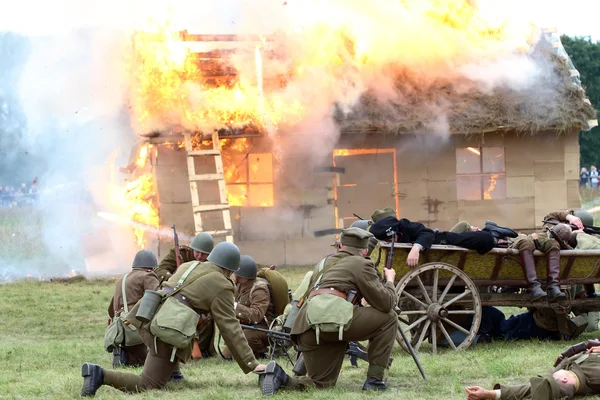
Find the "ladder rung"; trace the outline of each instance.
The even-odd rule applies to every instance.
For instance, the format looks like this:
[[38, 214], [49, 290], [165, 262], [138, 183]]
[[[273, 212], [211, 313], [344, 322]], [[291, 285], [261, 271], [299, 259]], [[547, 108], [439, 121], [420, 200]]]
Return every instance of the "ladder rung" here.
[[223, 180], [225, 176], [221, 173], [216, 173], [218, 174], [208, 174], [192, 175], [189, 177], [189, 181], [204, 181]]
[[229, 209], [229, 204], [211, 204], [207, 205], [199, 205], [193, 206], [193, 209], [194, 213], [198, 212], [211, 211], [215, 211]]
[[[213, 236], [214, 237], [231, 235], [231, 230], [216, 230], [212, 231], [203, 231]], [[196, 234], [197, 234], [201, 232], [197, 232]]]
[[194, 150], [187, 153], [189, 157], [190, 156], [194, 156], [209, 155], [220, 155], [220, 151], [215, 149], [208, 149], [204, 150]]

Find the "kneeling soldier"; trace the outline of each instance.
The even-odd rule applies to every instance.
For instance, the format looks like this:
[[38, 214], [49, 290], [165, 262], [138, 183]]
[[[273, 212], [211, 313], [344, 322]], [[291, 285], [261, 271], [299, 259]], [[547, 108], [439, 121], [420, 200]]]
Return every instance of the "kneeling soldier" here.
[[[244, 336], [239, 323], [234, 313], [234, 285], [230, 278], [231, 273], [238, 269], [240, 260], [239, 248], [230, 242], [222, 242], [217, 245], [208, 257], [207, 262], [192, 262], [181, 265], [173, 276], [165, 284], [164, 293], [178, 292], [172, 297], [201, 316], [211, 315], [219, 329], [236, 362], [245, 373], [263, 371], [266, 366], [257, 362]], [[177, 348], [162, 341], [151, 333], [151, 321], [140, 325], [140, 334], [149, 351], [141, 376], [136, 374], [106, 370], [95, 364], [87, 363], [82, 364], [82, 374], [84, 380], [81, 396], [94, 396], [101, 385], [108, 385], [125, 392], [136, 392], [164, 388], [173, 372], [177, 370], [179, 361], [186, 362], [191, 358], [192, 346]], [[131, 319], [138, 312], [140, 302], [130, 311]], [[161, 313], [159, 308], [155, 315]], [[159, 307], [165, 307], [164, 303]]]
[[[394, 285], [395, 270], [385, 270], [387, 283], [381, 284], [371, 259], [365, 257], [371, 233], [359, 228], [350, 228], [342, 231], [338, 253], [322, 260], [315, 268], [308, 291], [301, 300], [303, 304], [298, 314], [291, 332], [292, 337], [303, 354], [308, 376], [298, 377], [289, 377], [279, 365], [272, 360], [267, 366], [262, 384], [263, 395], [271, 395], [281, 388], [286, 387], [301, 389], [312, 386], [319, 388], [331, 387], [336, 384], [345, 355], [348, 342], [369, 340], [369, 366], [363, 390], [385, 390], [384, 373], [388, 365], [397, 330], [397, 316], [393, 309], [397, 302]], [[345, 300], [347, 296], [356, 293], [355, 300], [362, 296], [369, 303], [370, 307], [360, 307]]]
[[[150, 250], [141, 250], [135, 255], [132, 267], [132, 271], [126, 274], [117, 281], [113, 297], [111, 299], [108, 309], [108, 313], [111, 320], [118, 316], [123, 312], [127, 313], [144, 295], [145, 290], [153, 290], [157, 289], [159, 282], [157, 277], [154, 271], [157, 266], [157, 258]], [[142, 366], [147, 356], [147, 348], [140, 338], [138, 344], [131, 346], [115, 347], [113, 351], [113, 367], [124, 366]]]
[[[269, 329], [269, 325], [274, 317], [274, 307], [271, 299], [271, 295], [268, 280], [257, 277], [257, 267], [253, 258], [247, 255], [242, 255], [240, 259], [240, 268], [234, 273], [236, 286], [234, 307], [235, 313], [240, 322], [244, 324], [251, 325], [264, 329]], [[267, 334], [263, 332], [246, 329], [242, 330], [256, 357], [266, 357], [269, 341]], [[227, 348], [224, 352], [224, 357], [228, 358], [231, 355]]]

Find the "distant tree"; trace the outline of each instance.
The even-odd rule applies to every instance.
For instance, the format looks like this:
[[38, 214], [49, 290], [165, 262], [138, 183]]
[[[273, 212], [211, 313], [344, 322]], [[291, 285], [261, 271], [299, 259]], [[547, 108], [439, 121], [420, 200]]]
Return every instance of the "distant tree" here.
[[[562, 36], [561, 40], [566, 50], [580, 74], [582, 83], [591, 102], [600, 114], [600, 43], [591, 41], [590, 37], [576, 37]], [[579, 139], [581, 156], [580, 159], [581, 166], [589, 169], [590, 165], [596, 165], [600, 164], [600, 127], [596, 127], [588, 132], [581, 132]]]

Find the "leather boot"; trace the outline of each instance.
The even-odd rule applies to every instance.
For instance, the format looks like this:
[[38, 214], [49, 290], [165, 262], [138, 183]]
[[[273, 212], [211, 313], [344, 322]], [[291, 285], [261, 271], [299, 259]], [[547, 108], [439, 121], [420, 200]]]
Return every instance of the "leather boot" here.
[[90, 363], [84, 363], [82, 366], [82, 370], [81, 374], [84, 379], [83, 385], [81, 391], [81, 397], [95, 396], [97, 390], [103, 385], [104, 381], [104, 369], [97, 365]]
[[498, 226], [495, 222], [487, 220], [484, 229], [482, 230], [490, 233], [497, 239], [511, 238], [515, 238], [519, 235], [515, 231], [509, 228]]
[[535, 266], [535, 262], [533, 256], [533, 252], [530, 250], [520, 250], [521, 263], [526, 280], [529, 285], [529, 289], [531, 293], [531, 297], [533, 301], [538, 300], [548, 295], [541, 288], [541, 283], [537, 276]]
[[560, 271], [560, 259], [559, 250], [551, 250], [546, 254], [547, 266], [547, 290], [550, 298], [553, 299], [562, 298], [566, 298], [566, 295], [560, 291], [558, 284], [559, 275]]
[[173, 371], [168, 381], [171, 382], [181, 382], [185, 380], [184, 376], [181, 371], [182, 370], [176, 370], [174, 371]]
[[368, 377], [364, 383], [362, 389], [362, 390], [369, 391], [383, 391], [387, 390], [387, 388], [385, 382], [372, 377]]
[[289, 377], [281, 367], [274, 361], [270, 361], [267, 366], [264, 372], [264, 377], [262, 381], [261, 388], [262, 394], [266, 396], [270, 396], [276, 393], [280, 388], [285, 387], [289, 385]]

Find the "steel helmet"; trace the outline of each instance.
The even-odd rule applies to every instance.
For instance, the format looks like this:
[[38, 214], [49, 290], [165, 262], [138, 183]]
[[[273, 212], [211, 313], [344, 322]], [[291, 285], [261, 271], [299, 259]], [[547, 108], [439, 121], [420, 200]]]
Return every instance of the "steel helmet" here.
[[139, 251], [135, 256], [133, 261], [132, 268], [151, 268], [153, 269], [158, 267], [157, 259], [153, 252], [145, 249]]
[[238, 247], [234, 244], [230, 242], [224, 242], [218, 243], [210, 253], [207, 260], [220, 267], [229, 270], [236, 272], [239, 268], [240, 262], [240, 252]]
[[201, 232], [194, 237], [189, 246], [192, 249], [203, 253], [210, 254], [214, 247], [214, 242], [213, 238], [209, 233]]
[[257, 266], [255, 260], [251, 256], [247, 255], [241, 255], [240, 259], [239, 268], [235, 273], [235, 275], [244, 278], [255, 279], [257, 274]]
[[594, 224], [594, 218], [588, 211], [581, 209], [574, 211], [574, 215], [580, 218], [583, 224], [584, 225], [589, 226], [593, 226]]
[[354, 222], [353, 222], [351, 226], [352, 227], [361, 228], [359, 229], [367, 230], [369, 226], [370, 225], [368, 220], [358, 220]]

